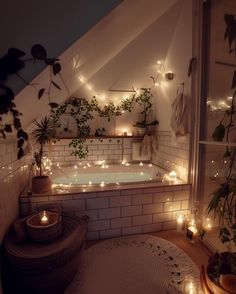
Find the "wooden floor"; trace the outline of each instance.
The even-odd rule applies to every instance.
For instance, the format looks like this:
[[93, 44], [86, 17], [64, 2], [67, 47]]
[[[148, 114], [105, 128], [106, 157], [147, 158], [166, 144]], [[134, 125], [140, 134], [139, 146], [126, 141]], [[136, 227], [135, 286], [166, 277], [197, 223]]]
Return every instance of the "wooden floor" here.
[[[173, 230], [169, 230], [169, 231], [158, 232], [150, 233], [149, 234], [162, 238], [174, 243], [176, 245], [184, 251], [193, 261], [200, 268], [201, 265], [206, 265], [208, 260], [208, 259], [212, 254], [200, 241], [194, 242], [196, 243], [191, 243], [188, 241], [183, 233], [179, 233]], [[87, 248], [94, 245], [95, 244], [103, 241], [88, 241], [87, 244]]]

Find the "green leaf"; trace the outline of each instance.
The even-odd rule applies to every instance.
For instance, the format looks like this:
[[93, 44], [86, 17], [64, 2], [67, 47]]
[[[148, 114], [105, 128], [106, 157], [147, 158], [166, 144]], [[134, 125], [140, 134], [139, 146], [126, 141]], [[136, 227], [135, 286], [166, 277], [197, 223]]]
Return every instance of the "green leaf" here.
[[230, 234], [229, 230], [225, 227], [223, 228], [221, 228], [220, 231], [220, 236], [223, 235], [231, 236], [230, 235]]
[[17, 132], [17, 138], [23, 137], [24, 132], [23, 129], [19, 129]]
[[18, 151], [17, 158], [18, 160], [23, 157], [24, 153], [23, 149], [21, 147]]
[[9, 48], [8, 50], [8, 54], [9, 54], [15, 57], [15, 58], [19, 58], [27, 54], [21, 50], [17, 48]]
[[17, 147], [20, 148], [22, 147], [25, 141], [23, 138], [20, 138], [17, 143]]
[[212, 135], [213, 140], [216, 141], [222, 141], [225, 135], [225, 131], [226, 131], [224, 126], [221, 122], [215, 129]]
[[59, 64], [58, 62], [54, 64], [53, 67], [53, 74], [55, 75], [59, 73], [60, 73], [61, 69], [61, 67], [60, 62]]
[[43, 46], [39, 44], [36, 44], [32, 46], [31, 51], [31, 55], [32, 55], [34, 59], [41, 60], [45, 60], [47, 58], [47, 54], [46, 50]]
[[236, 86], [236, 71], [235, 69], [233, 76], [231, 89], [234, 89]]
[[8, 132], [12, 132], [12, 128], [10, 124], [6, 124], [4, 128], [4, 131]]
[[49, 103], [49, 105], [51, 108], [55, 108], [59, 107], [59, 104], [54, 102], [50, 102], [52, 103]]
[[38, 99], [40, 99], [43, 95], [45, 91], [45, 88], [43, 88], [39, 90], [38, 95]]

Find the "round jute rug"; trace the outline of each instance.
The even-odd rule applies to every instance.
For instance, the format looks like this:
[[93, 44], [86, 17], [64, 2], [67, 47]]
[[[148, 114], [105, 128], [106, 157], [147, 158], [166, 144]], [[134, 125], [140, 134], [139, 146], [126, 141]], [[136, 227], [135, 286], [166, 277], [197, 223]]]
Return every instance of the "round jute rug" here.
[[179, 248], [172, 243], [166, 240], [149, 235], [136, 235], [106, 240], [91, 247], [82, 254], [81, 262], [77, 273], [74, 279], [67, 289], [65, 294], [162, 294], [183, 293], [183, 281], [188, 276], [195, 278], [199, 284], [199, 270], [190, 258]]

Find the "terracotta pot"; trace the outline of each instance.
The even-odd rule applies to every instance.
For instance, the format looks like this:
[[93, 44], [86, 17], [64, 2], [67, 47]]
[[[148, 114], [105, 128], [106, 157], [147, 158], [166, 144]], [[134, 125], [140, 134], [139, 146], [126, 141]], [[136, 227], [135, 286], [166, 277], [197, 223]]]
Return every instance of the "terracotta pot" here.
[[51, 190], [51, 181], [49, 177], [47, 176], [37, 176], [32, 178], [32, 192], [35, 193], [43, 193], [50, 192]]

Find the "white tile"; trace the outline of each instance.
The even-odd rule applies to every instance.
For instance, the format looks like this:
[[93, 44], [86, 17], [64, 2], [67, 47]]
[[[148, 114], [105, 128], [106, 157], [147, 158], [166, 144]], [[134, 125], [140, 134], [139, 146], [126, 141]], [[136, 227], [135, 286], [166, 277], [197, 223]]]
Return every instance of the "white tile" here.
[[99, 215], [99, 219], [109, 219], [120, 217], [120, 208], [118, 207], [114, 207], [116, 208], [109, 208], [103, 209], [99, 209], [98, 213]]
[[172, 220], [172, 212], [167, 212], [165, 213], [154, 214], [153, 217], [153, 223], [157, 223], [161, 222], [170, 221]]
[[181, 209], [189, 209], [189, 201], [187, 200], [182, 200], [184, 201], [180, 201], [182, 202]]
[[179, 210], [181, 209], [181, 201], [175, 201], [173, 202], [168, 202], [164, 203], [164, 210], [165, 212], [169, 212]]
[[176, 221], [171, 221], [169, 222], [164, 222], [163, 225], [163, 230], [169, 230], [176, 229]]
[[185, 200], [189, 199], [189, 192], [187, 191], [176, 191], [174, 192], [173, 193], [173, 198], [174, 202], [176, 200]]
[[133, 217], [132, 221], [134, 226], [147, 224], [151, 224], [152, 222], [152, 215], [143, 215], [141, 216], [133, 216]]
[[98, 219], [98, 211], [97, 209], [95, 210], [85, 210], [77, 212], [75, 212], [75, 215], [80, 217], [84, 216], [88, 216], [89, 217], [89, 221], [93, 221]]
[[100, 231], [100, 239], [112, 238], [121, 236], [121, 229], [112, 229], [108, 230]]
[[138, 234], [142, 233], [142, 226], [133, 226], [135, 227], [123, 228], [122, 229], [122, 235], [129, 235]]
[[131, 225], [131, 217], [126, 217], [122, 218], [116, 218], [111, 220], [111, 228], [117, 228], [130, 227]]
[[98, 231], [96, 232], [87, 232], [87, 240], [99, 240], [99, 232]]
[[85, 210], [85, 200], [81, 200], [77, 199], [75, 200], [66, 200], [62, 201], [62, 207], [63, 211], [72, 211]]
[[153, 199], [154, 203], [163, 202], [173, 201], [171, 200], [173, 199], [172, 196], [173, 195], [172, 192], [164, 192], [160, 193], [155, 193]]
[[159, 203], [157, 204], [147, 204], [143, 205], [143, 214], [150, 214], [163, 212], [163, 203]]
[[103, 208], [107, 208], [109, 206], [109, 202], [107, 197], [100, 197], [102, 198], [86, 199], [86, 209], [92, 209]]
[[152, 232], [162, 231], [162, 223], [157, 223], [153, 224], [143, 225], [143, 233], [147, 233]]
[[127, 196], [118, 196], [112, 197], [108, 200], [110, 200], [110, 207], [128, 206], [131, 205], [131, 196], [125, 195]]
[[142, 206], [140, 205], [138, 206], [132, 206], [122, 207], [121, 210], [121, 215], [124, 216], [134, 216], [141, 215], [142, 213]]
[[132, 196], [132, 203], [133, 205], [142, 204], [148, 204], [153, 202], [153, 195], [151, 194], [139, 194], [141, 195], [136, 195]]
[[89, 221], [88, 224], [88, 230], [89, 232], [94, 231], [98, 231], [103, 230], [110, 229], [110, 221], [108, 220], [97, 220], [95, 221]]

